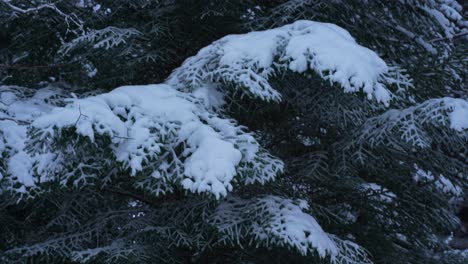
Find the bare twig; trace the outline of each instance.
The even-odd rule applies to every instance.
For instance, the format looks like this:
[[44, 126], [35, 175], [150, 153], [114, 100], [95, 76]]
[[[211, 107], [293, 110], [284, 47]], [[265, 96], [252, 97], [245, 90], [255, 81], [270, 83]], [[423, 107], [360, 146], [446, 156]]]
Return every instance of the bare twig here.
[[75, 122], [74, 126], [76, 127], [76, 126], [79, 121], [81, 117], [82, 116], [87, 117], [89, 116], [87, 116], [83, 114], [82, 114], [80, 105], [78, 108], [79, 110], [79, 116]]
[[10, 75], [8, 75], [3, 78], [2, 79], [0, 82], [3, 82], [7, 80], [7, 79], [13, 77]]

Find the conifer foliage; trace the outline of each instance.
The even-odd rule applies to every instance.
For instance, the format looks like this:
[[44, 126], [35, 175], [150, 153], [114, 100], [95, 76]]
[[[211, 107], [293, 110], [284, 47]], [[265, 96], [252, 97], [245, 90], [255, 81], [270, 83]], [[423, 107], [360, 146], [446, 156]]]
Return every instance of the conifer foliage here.
[[[0, 179], [0, 261], [6, 263], [343, 263], [466, 263], [467, 252], [450, 249], [450, 233], [461, 227], [457, 214], [468, 184], [468, 102], [466, 82], [466, 38], [468, 30], [461, 5], [451, 0], [377, 1], [207, 1], [206, 5], [189, 1], [4, 1], [0, 1], [0, 19], [12, 43], [0, 51], [6, 62], [0, 66]], [[18, 32], [31, 25], [51, 37], [36, 50], [19, 40], [42, 41], [35, 31]], [[113, 86], [134, 83], [136, 78], [160, 84]], [[213, 29], [214, 36], [206, 37], [204, 29]], [[211, 22], [225, 20], [219, 29]], [[191, 35], [183, 35], [193, 27], [199, 27]], [[26, 81], [24, 75], [33, 71], [32, 79]], [[33, 64], [39, 60], [44, 64], [39, 69]], [[114, 68], [108, 65], [113, 62], [122, 62]], [[47, 17], [43, 25], [36, 22]]]

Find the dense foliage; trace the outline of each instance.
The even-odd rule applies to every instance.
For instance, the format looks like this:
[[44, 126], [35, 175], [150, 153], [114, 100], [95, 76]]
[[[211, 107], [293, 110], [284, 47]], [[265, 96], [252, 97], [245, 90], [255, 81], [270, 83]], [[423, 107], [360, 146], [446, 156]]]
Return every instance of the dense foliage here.
[[452, 0], [330, 0], [249, 1], [136, 0], [80, 0], [48, 1], [0, 0], [0, 262], [14, 263], [331, 263], [467, 263], [468, 253], [450, 248], [451, 233], [462, 228], [458, 215], [468, 183], [468, 88], [466, 84], [468, 26], [462, 5]]

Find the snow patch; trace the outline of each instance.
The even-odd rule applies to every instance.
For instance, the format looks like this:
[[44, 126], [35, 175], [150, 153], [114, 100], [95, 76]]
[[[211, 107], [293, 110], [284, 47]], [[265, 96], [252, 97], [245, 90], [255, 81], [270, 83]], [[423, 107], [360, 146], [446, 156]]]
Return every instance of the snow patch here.
[[373, 98], [388, 105], [392, 95], [386, 88], [386, 84], [396, 81], [387, 77], [389, 69], [383, 60], [374, 52], [358, 44], [347, 31], [333, 24], [308, 21], [298, 21], [278, 28], [238, 35], [231, 35], [224, 37], [199, 51], [197, 55], [186, 60], [183, 65], [174, 71], [167, 82], [180, 90], [192, 91], [204, 86], [208, 83], [216, 83], [220, 89], [230, 86], [267, 101], [281, 101], [281, 94], [269, 85], [268, 79], [282, 71], [289, 69], [294, 72], [303, 73], [310, 70], [316, 72], [324, 79], [338, 84], [347, 92], [364, 91], [369, 99]]
[[[198, 193], [211, 193], [217, 198], [223, 197], [233, 189], [232, 182], [237, 175], [240, 181], [251, 182], [263, 182], [274, 178], [283, 168], [282, 163], [273, 157], [265, 156], [252, 136], [246, 133], [231, 120], [221, 118], [207, 110], [206, 106], [216, 106], [217, 102], [209, 98], [200, 100], [201, 90], [194, 95], [179, 92], [168, 85], [124, 86], [107, 93], [82, 99], [71, 99], [70, 105], [53, 109], [49, 114], [37, 118], [32, 125], [36, 128], [49, 131], [53, 128], [60, 130], [72, 127], [76, 128], [76, 132], [94, 142], [97, 135], [108, 136], [111, 140], [115, 158], [124, 168], [128, 168], [133, 176], [147, 169], [152, 169], [148, 177], [180, 183], [187, 190]], [[182, 147], [182, 154], [175, 154]], [[254, 165], [258, 162], [264, 166]]]
[[392, 202], [397, 196], [392, 192], [385, 188], [375, 183], [365, 183], [360, 186], [362, 191], [369, 194], [373, 198], [380, 201], [388, 203]]

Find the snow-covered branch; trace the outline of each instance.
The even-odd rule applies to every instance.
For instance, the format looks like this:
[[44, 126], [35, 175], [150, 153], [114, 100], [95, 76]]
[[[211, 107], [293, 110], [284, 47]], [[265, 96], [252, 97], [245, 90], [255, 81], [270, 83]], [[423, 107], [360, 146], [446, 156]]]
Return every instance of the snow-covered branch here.
[[221, 91], [229, 87], [233, 87], [247, 94], [269, 101], [281, 101], [281, 94], [270, 85], [269, 79], [289, 71], [300, 73], [313, 72], [325, 80], [341, 86], [345, 92], [364, 92], [369, 99], [373, 99], [388, 104], [392, 97], [392, 93], [385, 87], [394, 83], [394, 78], [388, 78], [389, 68], [383, 60], [372, 51], [359, 45], [346, 30], [332, 24], [307, 21], [297, 21], [295, 23], [274, 29], [238, 35], [227, 36], [202, 49], [197, 55], [186, 60], [182, 66], [174, 71], [167, 82], [182, 91], [193, 91], [212, 83], [216, 84]]
[[[14, 13], [27, 14], [32, 13], [36, 13], [42, 10], [48, 9], [54, 12], [63, 18], [68, 27], [68, 30], [78, 35], [82, 34], [84, 31], [84, 24], [82, 20], [74, 13], [68, 14], [59, 9], [54, 2], [48, 2], [44, 4], [40, 4], [33, 7], [23, 8], [13, 5], [10, 0], [1, 0], [1, 3], [5, 5], [11, 9]], [[70, 29], [72, 24], [77, 29]]]

